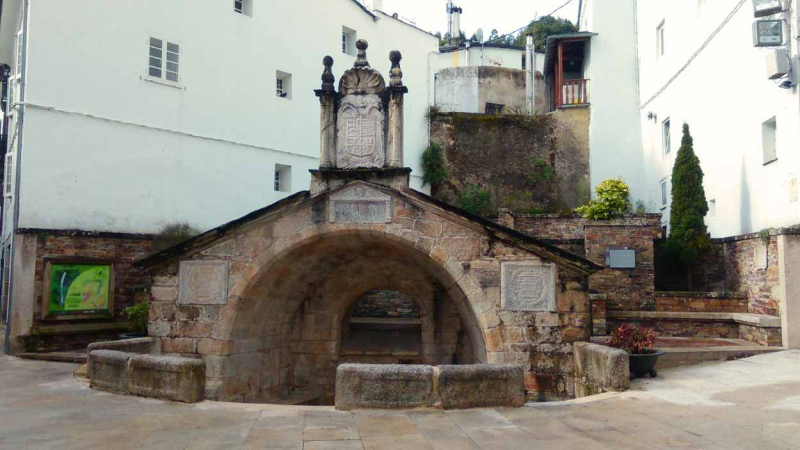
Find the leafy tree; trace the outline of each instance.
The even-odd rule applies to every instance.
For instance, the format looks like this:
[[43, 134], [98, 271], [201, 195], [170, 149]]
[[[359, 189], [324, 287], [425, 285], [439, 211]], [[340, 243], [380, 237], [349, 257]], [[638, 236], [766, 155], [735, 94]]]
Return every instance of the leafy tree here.
[[491, 32], [489, 39], [489, 41], [492, 41], [498, 39], [499, 35], [499, 31], [497, 29], [493, 29]]
[[491, 212], [491, 193], [482, 189], [476, 185], [471, 185], [459, 194], [458, 201], [458, 206], [463, 209], [473, 214], [481, 216], [488, 216]]
[[629, 200], [629, 186], [620, 178], [618, 179], [609, 179], [602, 182], [596, 187], [597, 199], [591, 201], [587, 204], [576, 209], [575, 211], [585, 218], [593, 220], [608, 220], [620, 217], [631, 209], [631, 204]]
[[676, 158], [672, 173], [672, 202], [670, 212], [670, 233], [667, 244], [677, 258], [676, 262], [683, 265], [687, 270], [689, 287], [692, 288], [691, 270], [711, 248], [711, 244], [704, 219], [708, 211], [708, 206], [703, 185], [704, 174], [693, 148], [693, 141], [688, 124], [684, 124], [681, 145]]
[[545, 46], [547, 37], [553, 35], [569, 33], [573, 33], [578, 31], [578, 27], [572, 24], [569, 20], [550, 16], [546, 16], [541, 19], [533, 21], [523, 30], [515, 40], [514, 45], [521, 46], [526, 46], [526, 36], [532, 32], [534, 36], [534, 40], [535, 50], [541, 52], [545, 51]]

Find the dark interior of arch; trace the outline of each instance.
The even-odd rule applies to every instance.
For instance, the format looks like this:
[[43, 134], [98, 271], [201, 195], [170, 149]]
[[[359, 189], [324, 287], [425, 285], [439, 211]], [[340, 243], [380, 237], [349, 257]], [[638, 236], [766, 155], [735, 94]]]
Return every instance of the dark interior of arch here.
[[[289, 395], [319, 399], [323, 403], [332, 403], [335, 387], [336, 366], [347, 362], [381, 364], [466, 364], [486, 361], [483, 339], [466, 298], [446, 271], [432, 259], [405, 243], [388, 239], [384, 235], [338, 234], [314, 239], [275, 259], [256, 283], [246, 291], [236, 322], [237, 339], [263, 339], [268, 373], [278, 370], [278, 384], [266, 392], [264, 402]], [[379, 294], [394, 297], [397, 308], [381, 317], [371, 317], [368, 306]], [[381, 333], [389, 330], [408, 339], [393, 340], [380, 338]]]

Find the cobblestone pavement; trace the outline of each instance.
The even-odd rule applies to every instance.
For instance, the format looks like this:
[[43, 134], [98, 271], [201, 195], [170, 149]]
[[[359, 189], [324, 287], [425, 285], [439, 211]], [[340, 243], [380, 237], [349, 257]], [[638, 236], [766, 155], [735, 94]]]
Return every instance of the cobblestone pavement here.
[[662, 371], [659, 378], [636, 381], [630, 393], [606, 394], [588, 400], [538, 405], [517, 409], [493, 409], [462, 411], [368, 412], [346, 413], [327, 407], [286, 407], [205, 402], [194, 406], [117, 395], [90, 390], [71, 376], [77, 365], [23, 360], [0, 355], [0, 448], [5, 449], [307, 449], [438, 449], [774, 449], [800, 448], [800, 351], [787, 351], [738, 360]]

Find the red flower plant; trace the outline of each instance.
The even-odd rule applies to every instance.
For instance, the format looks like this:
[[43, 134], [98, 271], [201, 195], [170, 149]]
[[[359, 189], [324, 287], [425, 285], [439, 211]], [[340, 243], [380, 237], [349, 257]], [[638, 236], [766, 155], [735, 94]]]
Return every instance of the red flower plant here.
[[624, 324], [611, 332], [611, 337], [608, 343], [611, 347], [622, 349], [631, 354], [643, 354], [650, 353], [655, 343], [655, 335], [654, 330], [630, 324]]

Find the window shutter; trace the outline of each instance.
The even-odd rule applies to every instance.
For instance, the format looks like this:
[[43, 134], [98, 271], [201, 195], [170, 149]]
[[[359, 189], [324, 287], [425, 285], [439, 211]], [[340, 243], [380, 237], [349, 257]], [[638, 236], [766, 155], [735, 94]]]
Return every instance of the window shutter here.
[[11, 196], [13, 193], [12, 183], [13, 167], [13, 154], [8, 154], [6, 157], [6, 161], [4, 185], [5, 185], [4, 192], [5, 196]]

